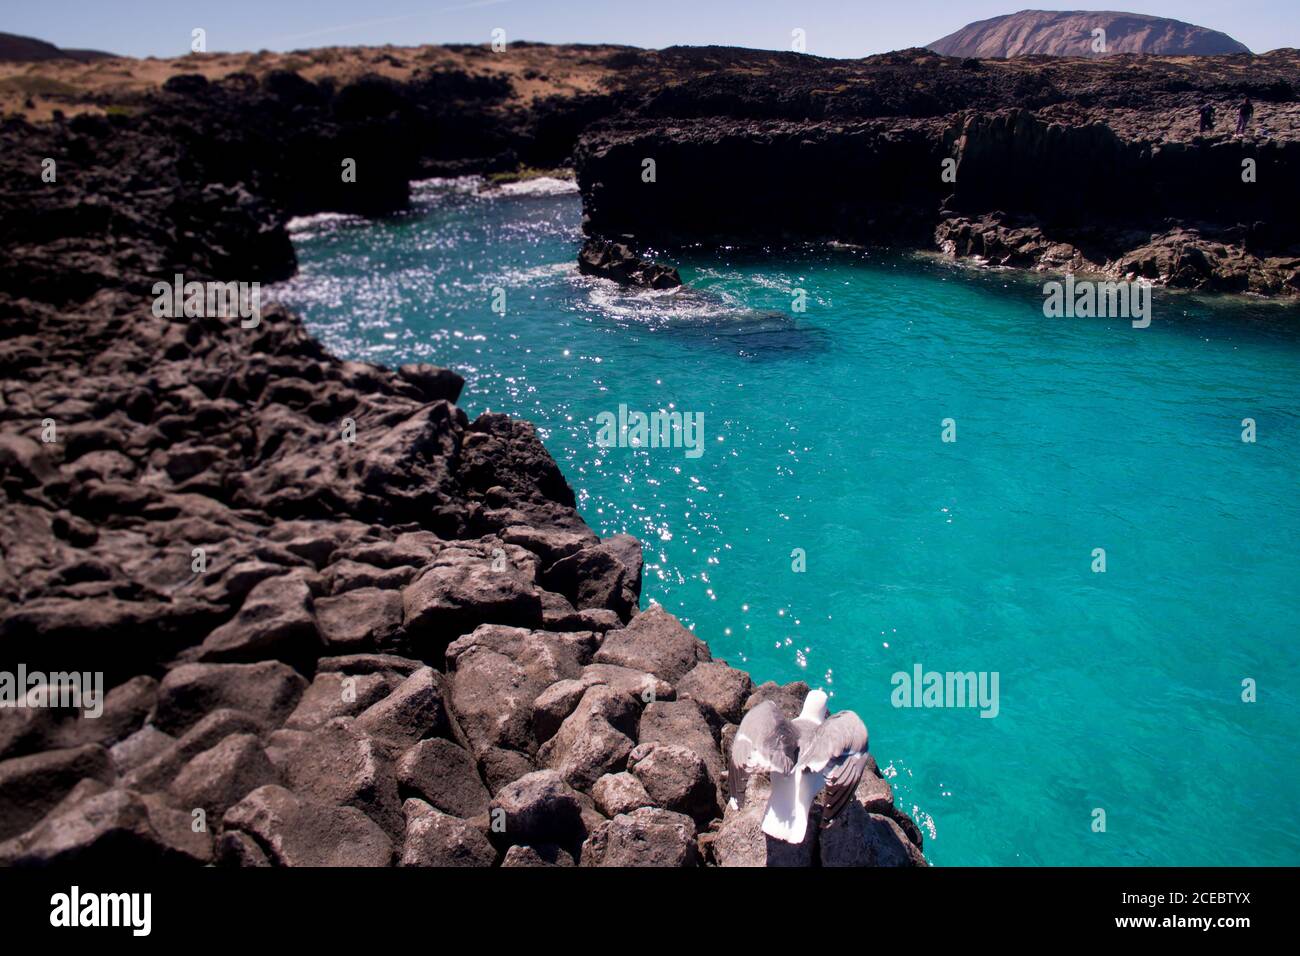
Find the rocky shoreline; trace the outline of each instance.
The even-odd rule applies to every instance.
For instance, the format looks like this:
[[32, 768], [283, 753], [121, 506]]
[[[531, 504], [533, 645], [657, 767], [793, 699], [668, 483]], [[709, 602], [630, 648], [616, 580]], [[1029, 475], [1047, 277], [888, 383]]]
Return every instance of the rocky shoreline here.
[[[592, 236], [618, 236], [663, 250], [694, 245], [752, 247], [832, 241], [938, 251], [949, 257], [1040, 271], [1087, 273], [1194, 290], [1291, 298], [1300, 295], [1300, 245], [1291, 226], [1300, 210], [1295, 174], [1300, 171], [1300, 141], [1216, 138], [1164, 144], [1125, 140], [1104, 123], [1066, 124], [1021, 107], [984, 114], [816, 122], [707, 118], [673, 121], [637, 120], [601, 123], [582, 136], [575, 156], [584, 204], [584, 228]], [[640, 174], [647, 158], [655, 161], [656, 180], [645, 183]], [[1248, 162], [1260, 179], [1241, 181]]]
[[[371, 213], [403, 206], [409, 178], [443, 161], [401, 152], [419, 124], [395, 110], [382, 83], [325, 92], [285, 74], [256, 85], [178, 77], [140, 117], [80, 117], [38, 126], [10, 120], [0, 128], [0, 219], [5, 241], [0, 257], [0, 484], [6, 497], [0, 541], [0, 673], [103, 672], [107, 691], [98, 718], [46, 707], [0, 708], [0, 863], [13, 866], [80, 864], [467, 866], [924, 865], [920, 834], [876, 768], [850, 808], [800, 846], [773, 845], [758, 831], [760, 799], [726, 812], [725, 754], [739, 719], [754, 703], [773, 698], [794, 717], [807, 687], [754, 684], [657, 605], [641, 610], [641, 544], [626, 535], [599, 540], [575, 511], [573, 492], [528, 423], [489, 413], [471, 421], [455, 404], [462, 382], [454, 372], [419, 364], [392, 370], [328, 356], [293, 314], [271, 306], [247, 326], [236, 317], [159, 316], [151, 289], [157, 281], [277, 281], [296, 268], [284, 224], [290, 215], [342, 209]], [[310, 171], [309, 155], [360, 154], [357, 190]], [[474, 111], [440, 99], [436, 122], [464, 122]], [[55, 160], [55, 181], [41, 179], [44, 158]]]
[[[665, 249], [698, 244], [759, 247], [826, 241], [895, 246], [1041, 271], [1078, 271], [1190, 289], [1292, 298], [1300, 293], [1300, 245], [1292, 225], [1300, 211], [1300, 56], [1294, 51], [1215, 57], [1114, 56], [1096, 60], [1032, 57], [1011, 61], [962, 60], [911, 49], [861, 61], [815, 61], [782, 55], [694, 51], [709, 67], [670, 86], [656, 97], [587, 128], [574, 152], [587, 233]], [[1238, 101], [1248, 93], [1258, 105], [1246, 137], [1229, 134]], [[1217, 126], [1202, 135], [1196, 113], [1207, 102], [1217, 110]]]
[[[794, 716], [807, 687], [755, 686], [659, 607], [641, 608], [641, 545], [625, 535], [600, 540], [575, 512], [573, 492], [527, 422], [458, 410], [459, 375], [424, 364], [389, 370], [329, 356], [290, 312], [268, 307], [251, 323], [211, 314], [167, 317], [154, 308], [157, 282], [275, 282], [297, 269], [287, 219], [327, 211], [383, 216], [406, 208], [412, 178], [574, 163], [584, 200], [587, 272], [667, 288], [677, 275], [637, 256], [636, 245], [834, 240], [911, 246], [1032, 268], [1093, 269], [1193, 288], [1291, 296], [1300, 289], [1293, 223], [1300, 205], [1300, 60], [1295, 53], [1207, 58], [1116, 57], [1103, 61], [960, 61], [913, 50], [857, 62], [713, 48], [655, 51], [579, 47], [564, 55], [597, 78], [523, 105], [513, 81], [482, 66], [416, 70], [404, 79], [309, 80], [292, 70], [175, 75], [124, 110], [0, 124], [0, 480], [0, 672], [103, 672], [109, 692], [96, 719], [45, 708], [0, 708], [0, 862], [11, 865], [120, 861], [228, 865], [924, 865], [920, 834], [876, 768], [846, 812], [799, 847], [771, 844], [759, 831], [760, 791], [743, 812], [726, 810], [725, 754], [743, 712], [768, 698]], [[1269, 136], [1196, 136], [1194, 108], [1208, 97], [1225, 112], [1247, 91]], [[1258, 182], [1240, 181], [1245, 159], [1258, 162]], [[941, 179], [942, 160], [955, 160], [956, 182]]]
[[[515, 43], [499, 54], [483, 46], [328, 48], [284, 54], [204, 54], [153, 63], [120, 59], [42, 67], [60, 87], [85, 92], [41, 101], [31, 116], [68, 110], [181, 145], [194, 167], [184, 180], [236, 184], [294, 216], [321, 209], [378, 216], [407, 206], [409, 180], [442, 175], [575, 165], [590, 239], [661, 251], [700, 244], [764, 246], [827, 241], [899, 247], [1042, 271], [1070, 270], [1199, 290], [1291, 299], [1300, 293], [1300, 248], [1292, 225], [1300, 213], [1300, 51], [1282, 49], [1262, 55], [957, 58], [915, 48], [853, 61], [722, 47], [674, 47], [657, 51], [624, 47]], [[1246, 136], [1232, 134], [1237, 104], [1248, 94], [1256, 107]], [[344, 156], [356, 160], [357, 181], [341, 184], [337, 166]], [[1203, 104], [1216, 110], [1214, 127], [1202, 134], [1198, 120]]]

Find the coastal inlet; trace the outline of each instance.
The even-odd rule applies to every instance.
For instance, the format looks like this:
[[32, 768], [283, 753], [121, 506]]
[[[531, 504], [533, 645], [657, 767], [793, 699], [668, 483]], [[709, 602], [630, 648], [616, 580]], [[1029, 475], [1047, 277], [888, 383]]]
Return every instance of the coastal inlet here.
[[[381, 222], [319, 216], [293, 225], [301, 272], [275, 291], [337, 355], [387, 363], [434, 361], [466, 375], [462, 404], [471, 415], [490, 409], [531, 419], [576, 492], [579, 511], [599, 534], [630, 533], [646, 544], [645, 595], [679, 616], [721, 656], [760, 680], [805, 680], [864, 717], [881, 770], [926, 836], [926, 855], [937, 864], [1238, 865], [1294, 861], [1300, 846], [1288, 809], [1295, 785], [1287, 720], [1300, 691], [1300, 658], [1277, 627], [1294, 603], [1300, 516], [1290, 450], [1300, 439], [1295, 312], [1275, 303], [1154, 291], [1151, 327], [1136, 330], [1127, 319], [1045, 318], [1041, 278], [895, 254], [820, 246], [655, 256], [681, 273], [682, 289], [637, 290], [578, 273], [581, 207], [571, 187], [553, 181], [496, 191], [468, 178], [416, 183], [411, 213]], [[1000, 673], [1000, 708], [994, 720], [968, 708], [895, 708], [890, 677], [920, 665], [940, 671]], [[692, 460], [679, 448], [599, 447], [598, 416], [620, 408], [703, 413], [703, 454]], [[1239, 700], [1241, 678], [1267, 672], [1278, 709], [1252, 708]], [[1243, 444], [1240, 421], [1260, 422], [1259, 442]], [[1091, 832], [1092, 811], [1108, 808], [1109, 832]], [[1091, 571], [1095, 547], [1109, 555], [1105, 574]], [[940, 440], [946, 418], [956, 421], [956, 442]], [[792, 311], [793, 290], [806, 291], [806, 312]], [[505, 290], [505, 314], [492, 311], [493, 290]], [[1228, 825], [1232, 841], [1203, 839]]]

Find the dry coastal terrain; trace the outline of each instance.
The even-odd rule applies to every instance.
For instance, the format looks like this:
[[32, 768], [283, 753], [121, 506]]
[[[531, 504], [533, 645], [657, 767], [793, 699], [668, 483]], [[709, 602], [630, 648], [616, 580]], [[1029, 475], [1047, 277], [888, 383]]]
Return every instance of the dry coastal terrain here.
[[[330, 80], [341, 86], [371, 74], [404, 83], [431, 72], [457, 72], [506, 84], [501, 109], [523, 108], [550, 97], [568, 98], [635, 89], [649, 95], [676, 84], [702, 78], [778, 78], [797, 60], [819, 81], [808, 92], [814, 100], [829, 103], [845, 91], [871, 88], [884, 80], [880, 68], [898, 55], [909, 55], [911, 66], [960, 69], [960, 62], [930, 51], [919, 50], [855, 60], [828, 60], [785, 53], [714, 48], [675, 48], [659, 51], [612, 45], [561, 45], [513, 43], [503, 55], [484, 45], [389, 47], [327, 47], [283, 53], [194, 53], [172, 58], [109, 57], [86, 62], [69, 59], [28, 62], [0, 60], [0, 113], [44, 122], [58, 109], [66, 115], [138, 109], [147, 95], [159, 91], [169, 78], [192, 73], [213, 81], [244, 73], [260, 80], [278, 71], [291, 71], [313, 82]], [[1292, 76], [1300, 69], [1300, 52], [1281, 50], [1259, 56], [1130, 55], [1101, 58], [1030, 56], [984, 61], [983, 68], [1027, 89], [1038, 84], [1037, 77], [1060, 77], [1090, 100], [1127, 81], [1141, 86], [1167, 76], [1178, 86], [1214, 85], [1226, 89], [1260, 86], [1262, 71], [1271, 84], [1276, 73]], [[1139, 104], [1107, 117], [1113, 127], [1155, 140], [1188, 138], [1197, 131], [1195, 108], [1170, 112]], [[1258, 102], [1255, 121], [1281, 140], [1300, 137], [1300, 107], [1294, 100]]]

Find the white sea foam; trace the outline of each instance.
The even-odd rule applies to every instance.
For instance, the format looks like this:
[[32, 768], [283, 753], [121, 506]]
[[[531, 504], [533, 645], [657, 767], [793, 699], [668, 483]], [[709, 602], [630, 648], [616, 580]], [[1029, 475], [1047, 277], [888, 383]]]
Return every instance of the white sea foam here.
[[319, 230], [326, 230], [339, 225], [364, 222], [363, 217], [348, 214], [333, 212], [324, 212], [315, 214], [290, 218], [286, 225], [286, 229], [290, 234], [300, 238], [309, 238]]
[[517, 197], [524, 196], [551, 196], [576, 194], [579, 190], [575, 180], [543, 176], [536, 178], [505, 183], [489, 191], [487, 195], [497, 195]]
[[436, 203], [450, 196], [471, 195], [479, 191], [483, 182], [483, 177], [475, 175], [456, 177], [438, 177], [422, 180], [414, 180], [409, 184], [412, 202], [422, 204]]
[[747, 311], [744, 306], [723, 295], [701, 291], [685, 286], [662, 290], [645, 289], [622, 286], [610, 280], [579, 275], [574, 280], [586, 289], [585, 301], [578, 306], [614, 319], [652, 325], [711, 324], [733, 319], [740, 313]]
[[514, 269], [498, 275], [485, 278], [484, 284], [488, 287], [499, 285], [519, 287], [526, 286], [569, 274], [577, 275], [577, 265], [573, 262], [558, 262], [521, 269]]

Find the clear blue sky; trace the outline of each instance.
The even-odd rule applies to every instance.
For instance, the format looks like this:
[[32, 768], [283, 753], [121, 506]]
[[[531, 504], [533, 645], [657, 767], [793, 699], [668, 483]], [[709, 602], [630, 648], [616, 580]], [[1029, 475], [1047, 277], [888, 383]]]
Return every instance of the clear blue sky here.
[[[508, 40], [620, 43], [657, 48], [675, 44], [721, 44], [774, 49], [789, 49], [791, 29], [805, 29], [808, 52], [824, 56], [853, 57], [926, 44], [973, 21], [1024, 9], [1079, 9], [1083, 3], [1037, 3], [1027, 0], [671, 0], [329, 0], [1, 0], [0, 31], [38, 37], [61, 46], [100, 49], [133, 56], [174, 56], [189, 52], [190, 32], [195, 26], [206, 29], [209, 51], [287, 50], [315, 46], [487, 42], [494, 27], [504, 28]], [[1120, 0], [1095, 7], [1175, 18], [1228, 33], [1258, 53], [1283, 46], [1300, 47], [1300, 0]]]

